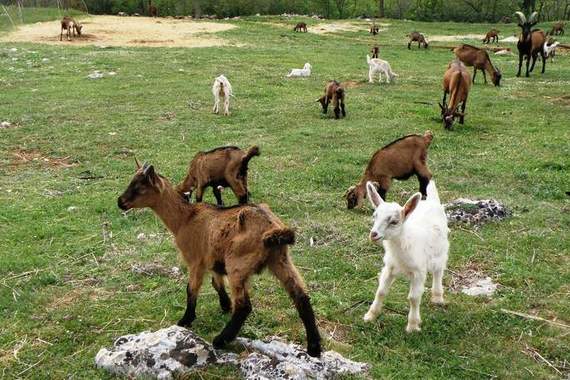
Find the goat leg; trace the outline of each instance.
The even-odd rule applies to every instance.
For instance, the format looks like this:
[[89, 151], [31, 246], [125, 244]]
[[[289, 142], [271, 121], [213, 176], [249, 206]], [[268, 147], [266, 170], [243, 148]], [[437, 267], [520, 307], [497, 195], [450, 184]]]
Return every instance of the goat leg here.
[[541, 73], [544, 74], [545, 72], [545, 66], [547, 58], [543, 51], [541, 51], [542, 64], [542, 69]]
[[223, 202], [220, 189], [216, 186], [214, 186], [213, 189], [213, 193], [216, 199], [217, 205], [219, 206], [223, 206]]
[[225, 289], [223, 277], [224, 276], [214, 273], [212, 279], [212, 285], [218, 294], [220, 306], [223, 313], [228, 313], [231, 309], [231, 301]]
[[191, 275], [186, 289], [187, 297], [187, 303], [186, 310], [182, 318], [178, 321], [177, 326], [190, 326], [196, 317], [195, 311], [196, 307], [196, 302], [198, 293], [202, 284], [203, 276], [204, 273], [202, 268], [196, 268], [195, 270], [196, 272]]
[[532, 53], [532, 64], [530, 70], [531, 73], [534, 69], [536, 61], [538, 57], [538, 53], [534, 53], [533, 55]]
[[424, 291], [425, 275], [417, 272], [411, 280], [410, 290], [408, 295], [408, 299], [410, 307], [408, 318], [408, 323], [406, 328], [406, 332], [410, 333], [416, 331], [421, 331], [420, 324], [421, 324], [420, 307], [421, 298]]
[[346, 115], [345, 107], [344, 102], [344, 101], [343, 99], [340, 103], [341, 110], [342, 112], [342, 116], [345, 117]]
[[516, 75], [518, 77], [520, 77], [521, 73], [522, 64], [523, 58], [524, 58], [522, 53], [520, 51], [519, 53], [519, 60], [518, 71]]
[[472, 80], [473, 85], [475, 82], [475, 78], [477, 73], [477, 69], [478, 68], [474, 67], [474, 72]]
[[466, 97], [462, 104], [461, 108], [460, 123], [460, 124], [464, 124], [465, 111], [466, 107], [467, 98]]
[[487, 84], [486, 73], [484, 69], [480, 70], [482, 71], [484, 78], [484, 83]]
[[234, 301], [234, 307], [231, 319], [226, 325], [220, 334], [214, 338], [213, 343], [214, 348], [218, 349], [224, 347], [229, 342], [234, 340], [252, 310], [252, 306], [249, 297], [248, 293], [245, 287], [245, 280], [239, 281], [239, 283], [234, 282], [230, 274], [229, 278], [232, 289], [232, 294]]

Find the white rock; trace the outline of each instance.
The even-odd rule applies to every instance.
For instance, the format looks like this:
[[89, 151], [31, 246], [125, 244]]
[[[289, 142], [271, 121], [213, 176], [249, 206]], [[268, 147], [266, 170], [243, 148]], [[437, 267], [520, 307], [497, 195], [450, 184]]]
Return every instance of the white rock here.
[[49, 62], [49, 58], [44, 58], [43, 57], [42, 62]]
[[484, 296], [491, 297], [497, 289], [497, 284], [493, 283], [492, 279], [489, 277], [485, 277], [487, 278], [477, 280], [473, 283], [468, 286], [463, 287], [462, 292], [465, 294], [472, 296]]
[[510, 51], [506, 49], [502, 49], [504, 50], [500, 50], [496, 52], [495, 51], [495, 55], [510, 55], [514, 54]]
[[10, 122], [4, 121], [0, 123], [0, 129], [8, 128], [12, 127], [12, 124]]
[[68, 212], [73, 212], [77, 210], [79, 208], [75, 206], [69, 206], [67, 209]]
[[514, 36], [509, 36], [511, 37], [507, 37], [500, 40], [500, 42], [518, 42], [518, 37]]
[[90, 79], [99, 79], [103, 78], [103, 73], [99, 71], [95, 71], [93, 72], [87, 76]]
[[110, 76], [115, 76], [117, 73], [113, 71], [109, 72], [106, 74]]

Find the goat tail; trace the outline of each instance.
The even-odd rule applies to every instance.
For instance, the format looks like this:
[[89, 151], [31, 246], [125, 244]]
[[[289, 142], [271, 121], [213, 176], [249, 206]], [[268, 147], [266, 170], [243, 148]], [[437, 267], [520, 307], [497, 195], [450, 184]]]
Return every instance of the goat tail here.
[[427, 195], [426, 200], [434, 201], [440, 204], [441, 204], [437, 188], [435, 182], [432, 178], [429, 183], [426, 190]]
[[295, 233], [292, 229], [288, 228], [279, 228], [277, 229], [270, 230], [263, 234], [262, 239], [265, 247], [269, 248], [282, 246], [287, 245], [293, 245], [295, 242]]
[[254, 146], [250, 147], [243, 158], [241, 163], [240, 172], [243, 176], [246, 172], [247, 173], [249, 161], [255, 156], [259, 156], [260, 154], [260, 150], [258, 146], [254, 145]]

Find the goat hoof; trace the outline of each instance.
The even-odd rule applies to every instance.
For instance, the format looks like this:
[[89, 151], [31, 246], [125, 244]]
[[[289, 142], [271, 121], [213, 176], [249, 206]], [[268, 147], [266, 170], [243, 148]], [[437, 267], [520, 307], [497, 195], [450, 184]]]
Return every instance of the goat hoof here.
[[370, 322], [374, 321], [377, 317], [378, 316], [374, 313], [369, 311], [364, 315], [363, 320], [366, 322]]
[[178, 326], [183, 327], [191, 327], [193, 320], [189, 318], [181, 318], [177, 323]]
[[409, 333], [416, 332], [420, 332], [421, 330], [419, 323], [408, 323], [407, 327], [406, 328], [406, 332]]
[[312, 344], [308, 345], [307, 350], [308, 355], [312, 357], [320, 357], [321, 355], [321, 347], [320, 343], [314, 343], [316, 344]]
[[212, 343], [212, 344], [215, 349], [219, 349], [223, 348], [226, 344], [226, 342], [224, 338], [221, 336], [219, 335], [215, 337]]
[[434, 295], [433, 297], [432, 295], [431, 301], [433, 304], [440, 305], [444, 305], [445, 303], [443, 296], [444, 295]]

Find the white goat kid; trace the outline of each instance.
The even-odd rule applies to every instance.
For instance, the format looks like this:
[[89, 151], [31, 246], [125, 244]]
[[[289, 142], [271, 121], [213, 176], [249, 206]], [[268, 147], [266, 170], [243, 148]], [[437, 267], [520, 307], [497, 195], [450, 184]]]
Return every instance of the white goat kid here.
[[546, 42], [543, 47], [546, 59], [551, 58], [551, 62], [554, 62], [554, 58], [556, 49], [557, 47], [560, 43], [557, 41], [549, 45]]
[[311, 71], [312, 65], [311, 67], [310, 63], [305, 63], [304, 67], [301, 69], [292, 69], [290, 73], [286, 76], [289, 77], [308, 77], [311, 75]]
[[408, 297], [410, 307], [406, 332], [420, 331], [421, 318], [420, 313], [420, 304], [428, 271], [433, 274], [432, 295], [432, 302], [438, 304], [444, 304], [442, 279], [448, 258], [448, 252], [449, 248], [447, 219], [434, 182], [430, 181], [427, 187], [427, 196], [425, 201], [421, 200], [421, 193], [414, 194], [403, 207], [396, 203], [383, 201], [372, 182], [367, 182], [367, 192], [368, 198], [375, 209], [373, 216], [373, 225], [369, 236], [372, 241], [378, 243], [382, 240], [385, 252], [384, 265], [379, 275], [379, 285], [373, 303], [363, 319], [368, 322], [373, 321], [380, 313], [383, 305], [383, 301], [397, 275], [403, 275], [411, 281]]
[[219, 108], [221, 99], [224, 98], [224, 115], [230, 115], [229, 107], [230, 97], [233, 96], [232, 87], [229, 81], [224, 75], [219, 75], [214, 81], [212, 88], [212, 92], [214, 96], [214, 100], [213, 113], [219, 113]]
[[387, 61], [377, 58], [372, 58], [372, 60], [368, 54], [367, 56], [367, 62], [369, 66], [369, 83], [373, 83], [374, 74], [378, 74], [379, 78], [379, 82], [381, 82], [382, 76], [381, 74], [384, 73], [387, 79], [387, 84], [394, 80], [398, 75], [393, 72], [390, 65]]

